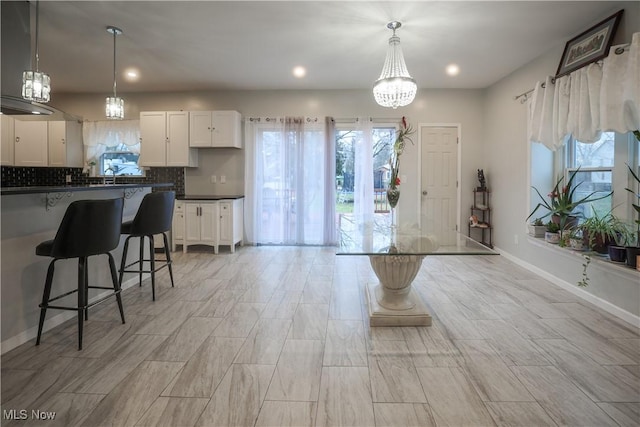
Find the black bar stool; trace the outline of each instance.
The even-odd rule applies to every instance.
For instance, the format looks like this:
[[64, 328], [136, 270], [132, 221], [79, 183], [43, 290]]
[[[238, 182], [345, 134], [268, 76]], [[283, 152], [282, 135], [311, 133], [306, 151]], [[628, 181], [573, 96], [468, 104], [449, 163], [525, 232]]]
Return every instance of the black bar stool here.
[[[55, 258], [49, 263], [41, 306], [41, 310], [36, 345], [40, 345], [40, 340], [47, 309], [73, 310], [78, 312], [78, 349], [82, 350], [83, 320], [87, 319], [88, 308], [102, 302], [112, 296], [116, 297], [122, 321], [125, 322], [119, 284], [114, 259], [110, 252], [118, 246], [120, 238], [120, 226], [122, 221], [123, 207], [123, 199], [83, 200], [72, 202], [67, 209], [54, 239], [40, 243], [36, 248], [36, 255]], [[107, 254], [113, 285], [113, 292], [89, 304], [88, 289], [111, 289], [110, 287], [94, 286], [89, 286], [88, 277], [88, 258], [91, 256]], [[77, 289], [65, 293], [50, 299], [52, 284], [56, 260], [78, 258], [78, 278]], [[51, 302], [77, 292], [77, 307], [58, 306], [50, 305]]]
[[[168, 266], [172, 288], [174, 285], [171, 256], [166, 232], [171, 229], [175, 198], [175, 191], [164, 191], [145, 194], [134, 219], [122, 224], [121, 233], [129, 235], [125, 241], [120, 271], [119, 283], [122, 287], [124, 272], [131, 273], [139, 273], [139, 285], [142, 286], [142, 273], [151, 273], [152, 298], [155, 302], [155, 272]], [[129, 241], [133, 237], [140, 237], [139, 260], [126, 265]], [[154, 241], [153, 236], [158, 234], [163, 234], [165, 259], [155, 259]], [[144, 237], [148, 237], [150, 254], [149, 259], [144, 259]], [[150, 262], [149, 270], [144, 270], [144, 262]], [[156, 268], [156, 261], [162, 264]], [[138, 266], [134, 269], [128, 269], [133, 266]]]

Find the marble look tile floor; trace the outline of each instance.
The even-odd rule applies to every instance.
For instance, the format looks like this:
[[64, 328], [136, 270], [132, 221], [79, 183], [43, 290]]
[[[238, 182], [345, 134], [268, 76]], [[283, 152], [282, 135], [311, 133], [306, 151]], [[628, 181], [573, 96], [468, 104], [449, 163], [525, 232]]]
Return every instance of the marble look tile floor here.
[[[86, 324], [84, 350], [76, 351], [76, 323], [74, 319], [44, 333], [39, 348], [31, 341], [1, 356], [3, 426], [356, 426], [640, 426], [640, 331], [499, 256], [427, 257], [413, 285], [434, 316], [432, 327], [372, 328], [368, 323], [364, 290], [367, 283], [377, 281], [366, 257], [336, 257], [334, 248], [306, 247], [244, 247], [233, 253], [212, 254], [209, 249], [195, 247], [188, 254], [174, 253], [175, 288], [171, 288], [166, 270], [157, 277], [157, 300], [152, 303], [148, 281], [122, 292], [127, 323], [122, 325], [114, 302], [93, 309]], [[55, 412], [54, 420], [33, 420], [31, 410]], [[28, 411], [28, 420], [7, 420], [11, 409]]]

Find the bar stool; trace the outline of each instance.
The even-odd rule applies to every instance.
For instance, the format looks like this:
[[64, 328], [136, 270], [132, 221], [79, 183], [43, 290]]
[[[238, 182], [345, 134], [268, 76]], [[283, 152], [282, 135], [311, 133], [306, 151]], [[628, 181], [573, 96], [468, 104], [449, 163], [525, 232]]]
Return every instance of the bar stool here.
[[[139, 273], [139, 285], [142, 286], [142, 273], [151, 273], [152, 298], [155, 302], [155, 272], [168, 266], [172, 287], [174, 287], [171, 256], [166, 233], [171, 228], [175, 199], [175, 191], [164, 191], [145, 194], [143, 199], [133, 220], [122, 224], [121, 233], [129, 235], [125, 241], [120, 271], [119, 283], [121, 287], [125, 271], [126, 273]], [[139, 260], [126, 265], [129, 241], [132, 237], [140, 237]], [[154, 241], [153, 236], [158, 234], [163, 234], [165, 259], [155, 259]], [[149, 238], [149, 247], [150, 255], [148, 260], [144, 258], [144, 237]], [[144, 270], [144, 262], [150, 262], [149, 270]], [[156, 261], [162, 264], [156, 268]], [[133, 266], [138, 268], [128, 269]]]
[[[67, 209], [54, 239], [40, 243], [36, 248], [36, 255], [52, 257], [47, 273], [41, 307], [36, 345], [40, 345], [40, 341], [47, 308], [78, 311], [78, 349], [82, 350], [83, 322], [88, 316], [88, 308], [104, 301], [112, 296], [116, 297], [123, 325], [125, 321], [121, 297], [121, 291], [117, 276], [115, 262], [110, 252], [118, 246], [120, 238], [120, 225], [122, 221], [123, 207], [123, 198], [103, 200], [82, 200], [72, 202]], [[107, 254], [113, 285], [113, 292], [89, 304], [88, 289], [111, 289], [110, 287], [96, 286], [90, 286], [88, 280], [88, 257], [103, 254]], [[50, 299], [56, 260], [78, 258], [78, 264], [77, 289], [65, 293]], [[77, 307], [59, 306], [50, 305], [51, 302], [72, 294], [77, 292]]]

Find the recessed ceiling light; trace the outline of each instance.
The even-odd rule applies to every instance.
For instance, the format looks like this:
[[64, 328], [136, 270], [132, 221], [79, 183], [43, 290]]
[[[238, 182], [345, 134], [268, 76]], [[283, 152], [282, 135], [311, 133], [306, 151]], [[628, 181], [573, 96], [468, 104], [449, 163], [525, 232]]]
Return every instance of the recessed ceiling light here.
[[128, 68], [130, 69], [126, 69], [124, 75], [125, 75], [125, 79], [129, 81], [137, 81], [139, 78], [140, 74], [138, 70], [134, 68]]
[[451, 76], [455, 76], [459, 74], [460, 70], [458, 65], [455, 64], [451, 64], [446, 67], [446, 73]]
[[299, 78], [303, 78], [306, 74], [306, 70], [304, 67], [300, 66], [297, 66], [293, 68], [292, 72], [295, 77]]

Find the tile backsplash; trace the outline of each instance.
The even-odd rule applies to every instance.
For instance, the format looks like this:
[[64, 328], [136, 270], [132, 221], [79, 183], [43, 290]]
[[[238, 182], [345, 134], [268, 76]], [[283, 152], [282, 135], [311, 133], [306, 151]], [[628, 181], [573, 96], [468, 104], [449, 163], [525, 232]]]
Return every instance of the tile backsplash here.
[[[101, 177], [90, 177], [82, 172], [82, 168], [25, 167], [0, 166], [1, 174], [1, 183], [2, 187], [47, 186], [62, 186], [66, 185], [66, 176], [71, 174], [71, 185], [80, 185], [97, 184], [103, 181]], [[158, 167], [147, 170], [145, 177], [135, 177], [119, 176], [116, 178], [118, 183], [174, 183], [173, 189], [179, 195], [183, 195], [185, 191], [184, 174], [184, 168], [180, 167]]]

